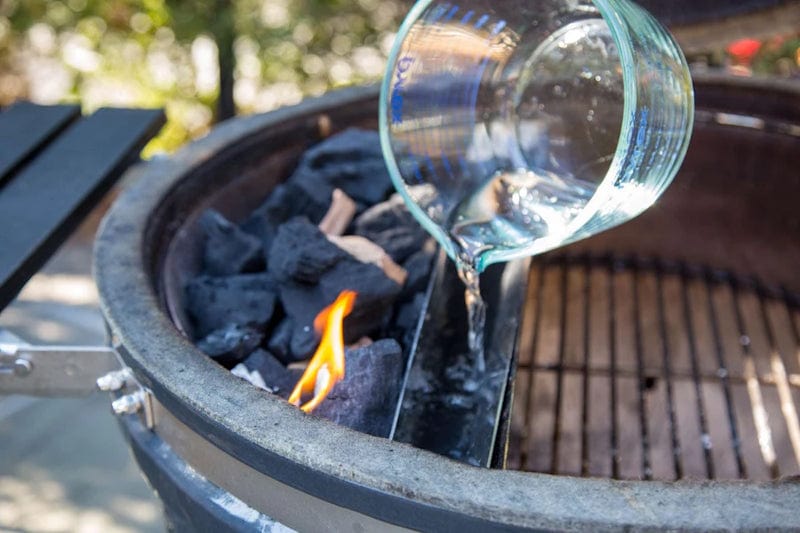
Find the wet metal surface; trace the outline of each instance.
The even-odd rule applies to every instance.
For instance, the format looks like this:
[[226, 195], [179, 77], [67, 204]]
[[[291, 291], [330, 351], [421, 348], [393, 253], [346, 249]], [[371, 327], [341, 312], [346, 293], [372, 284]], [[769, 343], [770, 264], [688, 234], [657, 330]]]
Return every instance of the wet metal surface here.
[[487, 326], [485, 348], [486, 370], [482, 373], [476, 372], [467, 343], [467, 313], [464, 301], [464, 287], [450, 259], [441, 254], [437, 263], [435, 276], [427, 294], [424, 320], [417, 334], [402, 392], [393, 438], [476, 466], [490, 466], [502, 419], [501, 413], [511, 370], [524, 295], [529, 259], [491, 266], [481, 276], [482, 292], [487, 301]]

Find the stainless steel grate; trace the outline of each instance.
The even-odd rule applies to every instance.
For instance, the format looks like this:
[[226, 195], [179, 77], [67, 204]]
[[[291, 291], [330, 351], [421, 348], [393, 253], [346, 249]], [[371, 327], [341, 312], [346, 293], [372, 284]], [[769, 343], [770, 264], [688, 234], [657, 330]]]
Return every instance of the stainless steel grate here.
[[670, 480], [685, 478], [766, 480], [800, 473], [800, 423], [796, 407], [800, 402], [800, 306], [792, 294], [726, 273], [655, 260], [552, 256], [538, 260], [531, 269], [528, 300], [520, 344], [507, 464], [507, 468], [567, 475]]

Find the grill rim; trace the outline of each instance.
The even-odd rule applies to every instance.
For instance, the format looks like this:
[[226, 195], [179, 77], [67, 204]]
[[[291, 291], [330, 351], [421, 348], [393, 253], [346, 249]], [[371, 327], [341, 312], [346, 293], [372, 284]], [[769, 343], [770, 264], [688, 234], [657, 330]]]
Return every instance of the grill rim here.
[[[784, 481], [760, 483], [730, 481], [665, 483], [573, 478], [530, 473], [478, 469], [408, 446], [363, 435], [304, 414], [280, 400], [261, 393], [214, 363], [180, 335], [169, 319], [156, 292], [152, 266], [154, 248], [148, 240], [158, 211], [165, 199], [190, 179], [211, 155], [235, 148], [255, 135], [268, 138], [268, 130], [292, 121], [314, 125], [322, 113], [335, 120], [355, 114], [377, 101], [377, 87], [346, 89], [271, 113], [239, 119], [222, 124], [207, 137], [188, 146], [171, 159], [147, 163], [132, 170], [128, 179], [136, 183], [123, 193], [103, 223], [96, 244], [94, 267], [103, 312], [115, 337], [123, 345], [123, 359], [158, 399], [182, 422], [222, 450], [268, 476], [330, 502], [398, 525], [427, 529], [431, 527], [501, 529], [584, 526], [607, 527], [761, 527], [797, 524], [792, 502], [800, 501], [800, 482]], [[703, 80], [695, 77], [695, 89], [702, 92]], [[241, 409], [244, 404], [253, 409], [246, 416]]]

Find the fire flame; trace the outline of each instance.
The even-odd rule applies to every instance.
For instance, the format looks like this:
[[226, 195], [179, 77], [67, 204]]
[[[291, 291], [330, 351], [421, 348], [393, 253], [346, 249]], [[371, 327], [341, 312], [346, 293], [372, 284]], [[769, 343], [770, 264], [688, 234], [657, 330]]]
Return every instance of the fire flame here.
[[[319, 345], [303, 374], [297, 383], [288, 401], [295, 405], [300, 405], [302, 396], [316, 392], [313, 398], [300, 407], [304, 412], [311, 412], [325, 399], [336, 383], [344, 378], [345, 370], [344, 344], [342, 326], [343, 319], [351, 312], [357, 293], [349, 289], [341, 292], [334, 302], [319, 313], [314, 321], [314, 329], [323, 334]], [[323, 383], [320, 390], [314, 391], [319, 375]]]

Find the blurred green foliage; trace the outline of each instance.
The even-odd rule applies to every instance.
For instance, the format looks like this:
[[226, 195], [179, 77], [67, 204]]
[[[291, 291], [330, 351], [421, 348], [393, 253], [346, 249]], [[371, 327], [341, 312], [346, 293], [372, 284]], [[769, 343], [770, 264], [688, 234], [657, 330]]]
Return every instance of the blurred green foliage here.
[[[271, 110], [339, 86], [377, 81], [382, 75], [386, 55], [399, 23], [411, 0], [0, 0], [0, 106], [22, 98], [44, 103], [79, 101], [87, 112], [104, 105], [166, 107], [168, 122], [160, 135], [146, 148], [145, 155], [172, 151], [190, 139], [205, 133], [213, 121], [220, 89], [218, 59], [235, 57], [233, 98], [239, 113]], [[767, 40], [745, 68], [749, 73], [796, 77], [800, 69], [800, 35]], [[721, 48], [703, 57], [705, 64], [726, 68], [731, 60]]]
[[379, 80], [393, 35], [406, 8], [401, 0], [1, 0], [0, 5], [0, 106], [22, 97], [43, 103], [79, 101], [87, 111], [106, 105], [166, 107], [169, 123], [145, 153], [168, 152], [206, 131], [212, 122], [219, 89], [218, 49], [215, 42], [231, 41], [236, 64], [234, 98], [239, 112], [265, 111], [300, 101], [304, 96], [318, 95], [333, 87]]
[[754, 73], [762, 75], [769, 75], [787, 77], [798, 77], [800, 74], [800, 35], [795, 35], [790, 37], [778, 37], [765, 41], [753, 59], [752, 64], [752, 69]]

